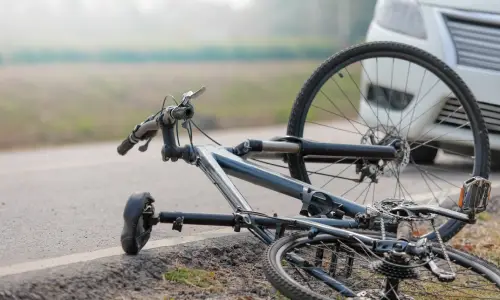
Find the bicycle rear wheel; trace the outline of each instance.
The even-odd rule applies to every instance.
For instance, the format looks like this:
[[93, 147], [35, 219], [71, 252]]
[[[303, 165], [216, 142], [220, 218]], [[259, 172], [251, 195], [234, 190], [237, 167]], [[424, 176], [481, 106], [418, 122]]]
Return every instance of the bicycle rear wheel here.
[[[304, 84], [294, 103], [289, 120], [287, 135], [325, 142], [351, 144], [372, 144], [385, 145], [396, 138], [400, 140], [403, 146], [396, 161], [374, 169], [366, 162], [359, 159], [342, 157], [333, 162], [326, 158], [314, 158], [291, 154], [287, 162], [292, 177], [325, 189], [332, 193], [362, 204], [371, 205], [387, 199], [404, 199], [420, 204], [431, 204], [459, 211], [458, 199], [463, 182], [473, 176], [478, 176], [488, 179], [490, 171], [490, 150], [488, 132], [474, 95], [456, 73], [436, 57], [418, 48], [394, 42], [371, 42], [356, 45], [338, 53], [321, 64]], [[455, 220], [440, 218], [437, 224], [444, 242], [450, 239], [466, 224]], [[436, 236], [431, 228], [421, 228], [420, 233], [434, 240]], [[340, 184], [336, 184], [341, 179], [348, 179], [352, 184], [344, 181]]]
[[[446, 249], [457, 277], [450, 283], [441, 282], [428, 270], [422, 266], [410, 269], [400, 268], [382, 264], [381, 257], [371, 255], [369, 250], [352, 241], [343, 240], [330, 235], [318, 235], [313, 240], [309, 239], [307, 233], [302, 233], [285, 237], [277, 240], [265, 251], [264, 272], [269, 282], [282, 294], [291, 299], [312, 300], [341, 299], [361, 299], [365, 300], [386, 299], [432, 299], [500, 299], [500, 271], [492, 265], [481, 259], [454, 249]], [[446, 270], [448, 266], [440, 247], [436, 245], [431, 250], [436, 257], [435, 261], [438, 266]], [[312, 269], [323, 273], [322, 280], [309, 274]], [[358, 298], [340, 293], [341, 287], [347, 288]], [[379, 233], [373, 232], [365, 232], [368, 237], [380, 238]], [[300, 263], [294, 263], [290, 258], [293, 254], [295, 258], [300, 257]]]

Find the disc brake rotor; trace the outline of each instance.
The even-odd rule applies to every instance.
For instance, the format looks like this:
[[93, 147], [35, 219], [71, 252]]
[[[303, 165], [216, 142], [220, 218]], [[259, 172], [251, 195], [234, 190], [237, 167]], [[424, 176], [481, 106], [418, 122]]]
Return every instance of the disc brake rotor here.
[[[388, 134], [386, 128], [379, 128], [380, 126], [376, 128], [370, 128], [362, 137], [360, 143], [364, 145], [387, 145], [394, 140], [398, 140], [401, 144], [396, 154], [396, 159], [383, 163], [383, 165], [379, 166], [380, 172], [377, 172], [385, 177], [397, 177], [405, 168], [409, 164], [410, 160], [410, 152], [411, 148], [407, 140], [401, 137], [391, 134], [397, 130], [392, 129]], [[378, 138], [377, 136], [376, 131], [384, 132], [384, 138]]]

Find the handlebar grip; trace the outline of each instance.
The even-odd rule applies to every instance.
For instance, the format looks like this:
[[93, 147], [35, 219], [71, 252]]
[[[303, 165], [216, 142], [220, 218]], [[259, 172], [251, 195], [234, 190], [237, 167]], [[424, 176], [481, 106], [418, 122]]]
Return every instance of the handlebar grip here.
[[121, 155], [123, 156], [124, 155], [130, 150], [134, 147], [135, 143], [133, 143], [129, 140], [128, 136], [117, 148], [117, 152]]
[[171, 111], [171, 115], [174, 119], [179, 120], [183, 120], [191, 118], [194, 114], [194, 112], [193, 108], [189, 106], [185, 107], [180, 106], [178, 107], [177, 107]]

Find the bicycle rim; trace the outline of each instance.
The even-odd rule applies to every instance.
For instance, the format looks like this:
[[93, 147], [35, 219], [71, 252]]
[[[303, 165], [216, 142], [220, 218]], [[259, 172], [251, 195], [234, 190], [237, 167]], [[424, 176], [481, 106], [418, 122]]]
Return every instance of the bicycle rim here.
[[[378, 184], [365, 177], [363, 183], [353, 181], [360, 178], [354, 163], [346, 164], [333, 163], [307, 164], [302, 156], [292, 154], [289, 158], [289, 169], [292, 177], [323, 188], [335, 194], [356, 202], [371, 205], [386, 199], [404, 199], [420, 204], [431, 204], [459, 211], [458, 198], [462, 182], [474, 175], [489, 178], [490, 164], [490, 155], [488, 135], [484, 121], [474, 96], [459, 76], [440, 60], [426, 52], [411, 46], [390, 42], [374, 42], [357, 45], [338, 53], [322, 63], [306, 82], [295, 101], [289, 121], [287, 134], [325, 142], [356, 144], [370, 144], [381, 143], [386, 136], [392, 135], [405, 141], [406, 151], [409, 155], [403, 154], [401, 161], [407, 159], [405, 166], [401, 163], [389, 166], [378, 174]], [[441, 218], [438, 228], [444, 241], [451, 239], [465, 224], [455, 220]], [[420, 233], [432, 239], [436, 237], [431, 228], [422, 228]], [[399, 95], [398, 104], [392, 103], [394, 94]], [[407, 71], [400, 75], [395, 74], [394, 70]], [[434, 155], [432, 162], [424, 161]]]

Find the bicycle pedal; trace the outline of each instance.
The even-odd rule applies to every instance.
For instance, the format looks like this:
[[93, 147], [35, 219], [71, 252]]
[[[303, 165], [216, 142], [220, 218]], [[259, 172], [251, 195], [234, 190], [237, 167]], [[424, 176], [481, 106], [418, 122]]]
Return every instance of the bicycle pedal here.
[[461, 209], [465, 213], [469, 214], [472, 219], [477, 214], [485, 211], [491, 196], [491, 181], [481, 177], [477, 176], [469, 179], [463, 183], [460, 193], [458, 204]]

